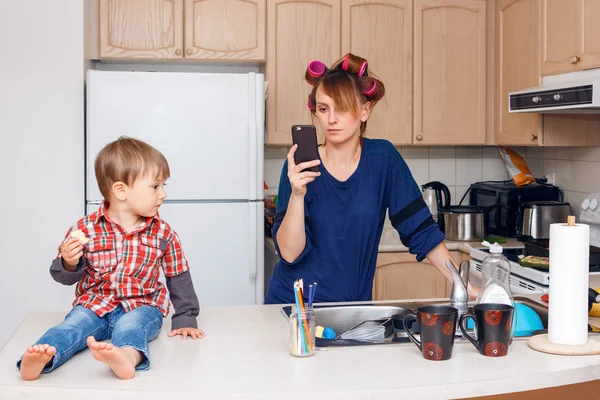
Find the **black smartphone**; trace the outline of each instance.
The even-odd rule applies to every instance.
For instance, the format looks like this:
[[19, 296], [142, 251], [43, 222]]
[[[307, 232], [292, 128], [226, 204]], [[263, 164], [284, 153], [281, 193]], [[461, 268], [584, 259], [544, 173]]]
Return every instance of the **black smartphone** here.
[[[317, 137], [315, 125], [292, 125], [292, 134], [293, 144], [297, 144], [298, 146], [294, 155], [294, 162], [297, 164], [318, 159], [319, 159]], [[318, 165], [305, 169], [305, 171], [319, 172], [319, 165]]]

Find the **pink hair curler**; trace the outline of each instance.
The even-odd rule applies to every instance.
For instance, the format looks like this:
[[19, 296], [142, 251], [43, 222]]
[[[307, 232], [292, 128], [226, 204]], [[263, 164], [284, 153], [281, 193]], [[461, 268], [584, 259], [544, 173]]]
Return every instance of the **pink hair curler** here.
[[326, 71], [326, 67], [324, 63], [320, 61], [316, 60], [310, 62], [307, 70], [310, 76], [317, 78], [321, 77], [325, 72]]
[[373, 95], [376, 89], [377, 85], [376, 81], [374, 79], [371, 86], [368, 90], [367, 90], [363, 92], [364, 95], [368, 97]]
[[360, 77], [362, 77], [364, 74], [367, 68], [368, 64], [366, 60], [361, 64], [359, 71], [357, 75]]
[[307, 105], [308, 107], [311, 111], [315, 111], [316, 109], [315, 105], [311, 102], [310, 95], [308, 97], [308, 101]]
[[347, 54], [344, 58], [341, 66], [342, 70], [347, 71], [348, 71], [349, 54]]

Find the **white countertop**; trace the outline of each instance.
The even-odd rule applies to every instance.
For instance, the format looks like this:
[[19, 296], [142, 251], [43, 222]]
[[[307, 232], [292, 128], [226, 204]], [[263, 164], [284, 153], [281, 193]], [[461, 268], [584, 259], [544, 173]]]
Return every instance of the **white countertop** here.
[[[315, 356], [306, 359], [294, 358], [288, 354], [288, 325], [278, 306], [247, 306], [243, 307], [207, 307], [202, 309], [199, 324], [207, 333], [205, 340], [195, 341], [167, 337], [169, 320], [165, 320], [160, 336], [149, 345], [153, 363], [150, 371], [138, 372], [134, 380], [118, 381], [106, 366], [95, 360], [86, 349], [55, 371], [32, 382], [21, 381], [14, 363], [29, 344], [34, 342], [45, 330], [60, 322], [65, 317], [62, 313], [29, 314], [0, 354], [0, 400], [30, 398], [59, 399], [131, 399], [133, 395], [140, 395], [149, 400], [176, 395], [178, 399], [217, 398], [280, 399], [346, 399], [373, 398], [377, 395], [411, 398], [448, 398], [480, 396], [550, 387], [594, 380], [600, 376], [600, 356], [559, 356], [542, 353], [529, 349], [525, 339], [516, 339], [505, 358], [485, 358], [468, 342], [456, 343], [451, 360], [438, 362], [426, 361], [413, 343], [318, 350]], [[535, 300], [540, 295], [530, 295]]]

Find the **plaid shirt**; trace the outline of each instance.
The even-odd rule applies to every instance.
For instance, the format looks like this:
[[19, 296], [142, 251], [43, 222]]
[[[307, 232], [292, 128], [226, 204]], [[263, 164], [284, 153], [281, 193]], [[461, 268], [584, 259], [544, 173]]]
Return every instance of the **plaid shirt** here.
[[104, 201], [97, 211], [82, 218], [70, 229], [65, 238], [69, 238], [72, 231], [81, 229], [91, 241], [84, 247], [85, 275], [77, 285], [75, 293], [76, 298], [72, 306], [81, 305], [91, 310], [101, 317], [122, 305], [126, 312], [143, 305], [157, 306], [166, 318], [170, 305], [166, 287], [159, 281], [159, 265], [166, 277], [173, 277], [189, 270], [188, 264], [182, 250], [180, 241], [174, 230], [157, 215], [149, 218], [132, 232], [126, 233], [122, 227], [111, 221], [105, 210]]

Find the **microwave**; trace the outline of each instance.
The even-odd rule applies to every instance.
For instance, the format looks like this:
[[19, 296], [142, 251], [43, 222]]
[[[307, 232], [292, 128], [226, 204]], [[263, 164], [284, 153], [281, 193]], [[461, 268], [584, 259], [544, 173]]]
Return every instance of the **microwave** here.
[[469, 204], [483, 206], [489, 209], [487, 219], [487, 223], [486, 232], [491, 235], [497, 235], [507, 237], [513, 237], [517, 236], [517, 224], [519, 212], [522, 212], [521, 207], [523, 203], [533, 201], [563, 201], [563, 194], [559, 187], [554, 185], [540, 182], [533, 182], [525, 186], [517, 187], [511, 179], [504, 181], [495, 181], [479, 182], [471, 184], [469, 190]]

